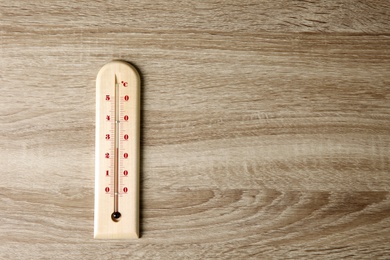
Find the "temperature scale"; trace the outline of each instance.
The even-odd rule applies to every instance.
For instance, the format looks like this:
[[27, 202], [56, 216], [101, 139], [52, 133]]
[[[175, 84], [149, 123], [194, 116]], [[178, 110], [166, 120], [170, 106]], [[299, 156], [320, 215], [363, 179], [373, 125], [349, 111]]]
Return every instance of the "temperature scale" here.
[[140, 123], [140, 78], [136, 69], [128, 63], [121, 61], [113, 61], [101, 67], [96, 80], [96, 139], [95, 172], [95, 201], [94, 224], [94, 238], [103, 239], [127, 239], [139, 237], [139, 153]]

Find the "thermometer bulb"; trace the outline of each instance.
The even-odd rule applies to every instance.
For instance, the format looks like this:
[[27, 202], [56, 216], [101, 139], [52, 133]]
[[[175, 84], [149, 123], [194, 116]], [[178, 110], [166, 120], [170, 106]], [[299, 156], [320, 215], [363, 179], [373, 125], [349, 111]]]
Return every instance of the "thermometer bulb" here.
[[121, 217], [121, 213], [119, 212], [113, 212], [111, 216], [112, 220], [116, 222], [119, 221], [120, 217]]

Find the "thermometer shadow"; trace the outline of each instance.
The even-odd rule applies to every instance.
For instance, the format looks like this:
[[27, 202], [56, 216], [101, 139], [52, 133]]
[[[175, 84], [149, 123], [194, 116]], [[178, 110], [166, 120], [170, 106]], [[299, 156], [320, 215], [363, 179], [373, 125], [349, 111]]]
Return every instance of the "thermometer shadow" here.
[[139, 145], [139, 204], [140, 202], [139, 209], [139, 237], [142, 237], [143, 231], [143, 221], [144, 213], [143, 215], [144, 202], [143, 198], [144, 198], [143, 180], [144, 152], [144, 143], [143, 139], [144, 125], [145, 120], [144, 119], [145, 116], [144, 111], [144, 99], [143, 101], [144, 93], [144, 86], [145, 84], [143, 75], [141, 71], [138, 67], [133, 64], [132, 64], [137, 70], [139, 74], [140, 82], [140, 121], [139, 140], [140, 144]]
[[143, 101], [144, 93], [144, 80], [142, 71], [138, 67], [133, 64], [132, 64], [138, 71], [139, 72], [140, 82], [140, 136], [139, 141], [140, 139], [139, 150], [140, 148], [139, 154], [140, 158], [139, 164], [140, 162], [139, 169], [139, 204], [140, 202], [139, 209], [139, 218], [140, 216], [139, 225], [139, 237], [142, 237], [143, 231], [143, 221], [144, 217], [143, 210], [144, 202], [143, 198], [144, 198], [143, 180], [143, 170], [144, 162], [143, 164], [144, 152], [144, 144], [143, 140], [144, 124], [143, 125], [144, 119], [144, 99]]

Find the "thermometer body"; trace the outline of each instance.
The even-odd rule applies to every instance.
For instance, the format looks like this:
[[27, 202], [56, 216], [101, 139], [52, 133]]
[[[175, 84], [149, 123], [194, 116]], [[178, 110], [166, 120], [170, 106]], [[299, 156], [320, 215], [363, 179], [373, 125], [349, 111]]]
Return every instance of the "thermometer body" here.
[[95, 166], [95, 200], [94, 223], [94, 237], [100, 239], [127, 239], [139, 237], [139, 149], [140, 127], [140, 78], [136, 69], [126, 62], [114, 61], [103, 66], [99, 72], [96, 81], [96, 143]]

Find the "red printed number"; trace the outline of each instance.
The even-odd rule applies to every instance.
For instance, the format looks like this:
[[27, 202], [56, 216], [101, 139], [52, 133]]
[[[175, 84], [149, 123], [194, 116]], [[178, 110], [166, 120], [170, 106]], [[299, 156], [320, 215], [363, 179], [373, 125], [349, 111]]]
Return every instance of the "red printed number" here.
[[110, 119], [110, 116], [108, 115], [107, 114], [106, 118], [109, 122]]
[[128, 115], [125, 115], [124, 118], [125, 121], [128, 121], [129, 118]]
[[127, 94], [125, 97], [124, 95], [124, 100], [127, 101], [129, 100], [129, 96]]
[[110, 138], [110, 134], [106, 134], [105, 139], [109, 140]]
[[105, 158], [110, 158], [109, 155], [109, 153], [106, 153], [105, 156]]
[[129, 137], [126, 133], [124, 136], [125, 141], [126, 139], [127, 141]]
[[109, 170], [106, 170], [106, 176], [109, 176]]
[[124, 193], [127, 193], [128, 192], [128, 188], [126, 187], [123, 188]]
[[124, 158], [128, 158], [128, 153], [124, 153]]
[[127, 176], [128, 175], [128, 171], [126, 170], [123, 172], [124, 176]]
[[108, 101], [110, 100], [110, 95], [106, 95], [106, 96], [105, 100]]
[[108, 193], [110, 190], [109, 186], [108, 188], [107, 186], [105, 189], [105, 193], [106, 191]]

